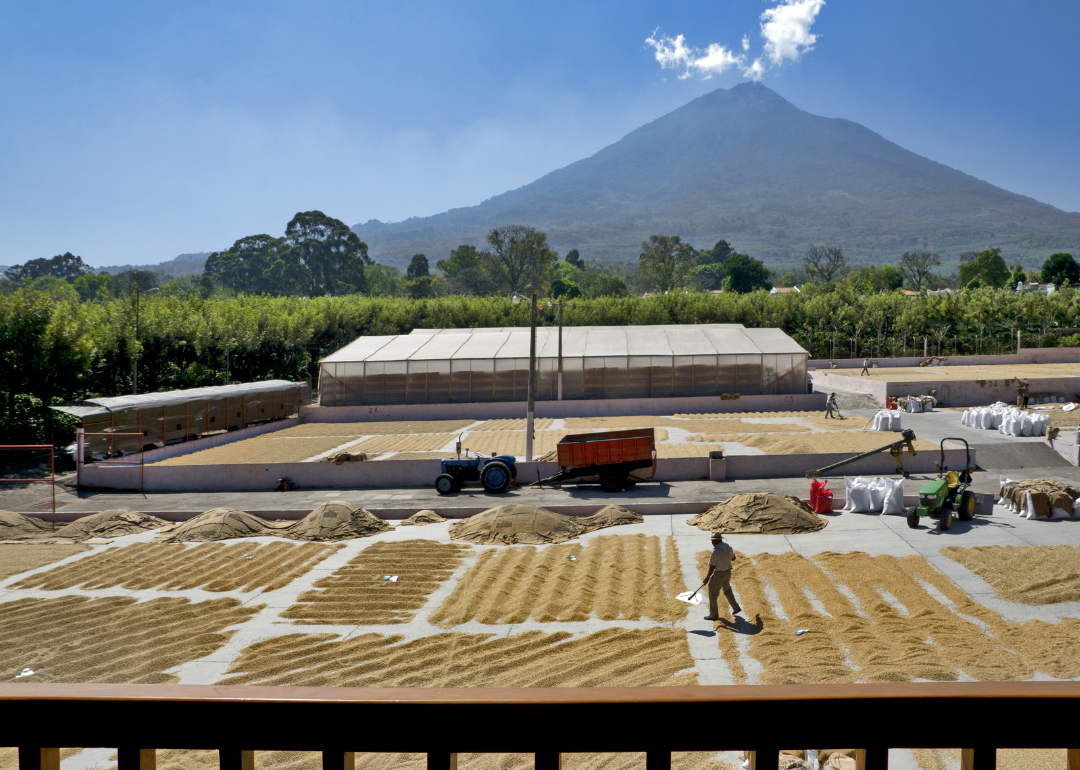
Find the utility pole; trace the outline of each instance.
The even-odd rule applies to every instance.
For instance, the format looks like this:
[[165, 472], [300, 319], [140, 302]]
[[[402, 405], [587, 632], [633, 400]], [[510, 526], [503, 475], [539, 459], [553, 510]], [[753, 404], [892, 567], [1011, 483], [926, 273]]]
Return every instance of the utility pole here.
[[528, 393], [525, 460], [530, 463], [533, 458], [533, 436], [535, 393], [536, 336], [537, 314], [537, 295], [534, 291], [531, 298], [531, 318]]
[[558, 400], [563, 402], [563, 299], [558, 300]]
[[[138, 350], [139, 330], [139, 306], [140, 294], [138, 284], [134, 282], [135, 316], [135, 325], [133, 359], [133, 386], [132, 395], [138, 395], [137, 374], [138, 361], [140, 354]], [[160, 287], [153, 287], [146, 292], [149, 294], [160, 292]]]

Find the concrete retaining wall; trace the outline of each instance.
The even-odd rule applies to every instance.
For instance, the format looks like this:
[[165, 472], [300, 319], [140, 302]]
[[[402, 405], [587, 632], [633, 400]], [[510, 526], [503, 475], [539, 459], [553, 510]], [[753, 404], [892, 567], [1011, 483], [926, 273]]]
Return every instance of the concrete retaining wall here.
[[[1059, 347], [1061, 348], [1035, 348], [1023, 349], [1018, 353], [999, 355], [969, 355], [949, 357], [948, 366], [983, 365], [1017, 365], [1037, 363], [1080, 363], [1080, 348]], [[840, 369], [861, 369], [863, 358], [850, 359], [810, 359], [807, 364], [809, 369], [830, 369], [830, 361]], [[908, 367], [917, 366], [929, 356], [914, 356], [916, 357], [873, 358], [881, 368], [894, 367]]]
[[[894, 382], [845, 373], [841, 374], [834, 370], [817, 370], [812, 375], [815, 386], [827, 389], [831, 387], [872, 395], [878, 403], [884, 406], [889, 396], [928, 395], [931, 389], [936, 389], [939, 406], [963, 407], [968, 406], [986, 406], [999, 401], [1015, 403], [1017, 396], [1017, 378], [977, 380], [939, 380], [934, 378], [934, 368], [925, 368], [925, 380]], [[1029, 393], [1063, 393], [1074, 396], [1080, 393], [1080, 377], [1057, 377], [1053, 378], [1027, 378]]]
[[1048, 439], [1043, 441], [1050, 446], [1062, 457], [1075, 466], [1080, 466], [1080, 445], [1058, 439]]
[[[439, 460], [387, 460], [336, 465], [330, 462], [209, 465], [148, 465], [143, 468], [143, 491], [148, 492], [233, 492], [274, 490], [279, 478], [288, 477], [305, 489], [416, 488], [432, 485], [440, 470]], [[726, 479], [802, 477], [808, 469], [823, 467], [849, 457], [847, 453], [735, 456], [726, 457]], [[710, 477], [709, 457], [658, 459], [654, 481], [704, 480]], [[895, 464], [889, 454], [880, 454], [843, 468], [839, 475], [885, 475], [895, 473]], [[118, 484], [118, 469], [89, 466], [83, 467], [82, 486], [88, 488], [132, 488], [128, 483]], [[559, 469], [555, 463], [518, 463], [518, 481], [523, 484], [553, 475]], [[915, 457], [905, 456], [905, 467], [912, 473], [934, 472], [938, 452], [920, 452]], [[962, 467], [964, 459], [963, 449], [946, 449], [946, 462], [951, 467]], [[649, 471], [638, 471], [635, 475], [647, 479]]]
[[[697, 397], [642, 399], [613, 399], [558, 401], [538, 401], [535, 405], [535, 416], [553, 418], [607, 416], [665, 415], [681, 413], [723, 413], [753, 411], [799, 411], [824, 409], [825, 396], [819, 392], [775, 395], [749, 395], [731, 398], [719, 397]], [[332, 407], [302, 406], [300, 413], [303, 422], [346, 422], [454, 419], [500, 419], [525, 417], [526, 402], [493, 402], [486, 403], [424, 404], [380, 406]]]

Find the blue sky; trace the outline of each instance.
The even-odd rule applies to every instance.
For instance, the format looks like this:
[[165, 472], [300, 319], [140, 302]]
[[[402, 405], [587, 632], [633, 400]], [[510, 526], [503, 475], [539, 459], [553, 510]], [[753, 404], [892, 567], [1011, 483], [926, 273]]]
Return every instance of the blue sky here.
[[[761, 74], [762, 82], [810, 113], [851, 119], [920, 154], [1065, 210], [1080, 211], [1080, 50], [1080, 2], [804, 0], [713, 0], [709, 2], [366, 2], [0, 2], [0, 265], [72, 251], [94, 265], [159, 262], [184, 252], [220, 250], [242, 236], [264, 232], [279, 235], [295, 211], [319, 209], [350, 224], [374, 218], [389, 222], [475, 204], [597, 151], [635, 128], [711, 90], [739, 83], [755, 58], [768, 63], [761, 16], [784, 4], [814, 11], [791, 55]], [[722, 71], [682, 66], [662, 69], [647, 38], [660, 41], [683, 35], [691, 61], [715, 45], [743, 61]]]

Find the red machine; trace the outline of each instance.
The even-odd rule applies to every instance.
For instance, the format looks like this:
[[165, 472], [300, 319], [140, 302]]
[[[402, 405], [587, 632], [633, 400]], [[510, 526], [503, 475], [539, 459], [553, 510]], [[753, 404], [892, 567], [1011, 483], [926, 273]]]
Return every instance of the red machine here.
[[625, 488], [631, 488], [638, 479], [630, 479], [630, 473], [637, 469], [651, 468], [650, 478], [655, 472], [655, 431], [651, 428], [597, 433], [567, 435], [557, 445], [557, 460], [561, 470], [553, 476], [533, 484], [557, 483], [576, 478], [597, 477], [604, 491], [617, 492]]

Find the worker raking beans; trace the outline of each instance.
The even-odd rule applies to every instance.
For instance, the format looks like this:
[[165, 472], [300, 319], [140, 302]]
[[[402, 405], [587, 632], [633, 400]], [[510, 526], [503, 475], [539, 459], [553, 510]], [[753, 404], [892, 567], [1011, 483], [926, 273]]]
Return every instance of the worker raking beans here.
[[742, 611], [734, 595], [731, 585], [731, 572], [733, 562], [736, 558], [733, 548], [724, 542], [722, 533], [712, 533], [711, 540], [713, 548], [709, 563], [709, 569], [704, 581], [708, 583], [709, 613], [704, 619], [712, 621], [719, 620], [719, 613], [717, 604], [720, 593], [724, 594], [728, 601], [734, 615]]

